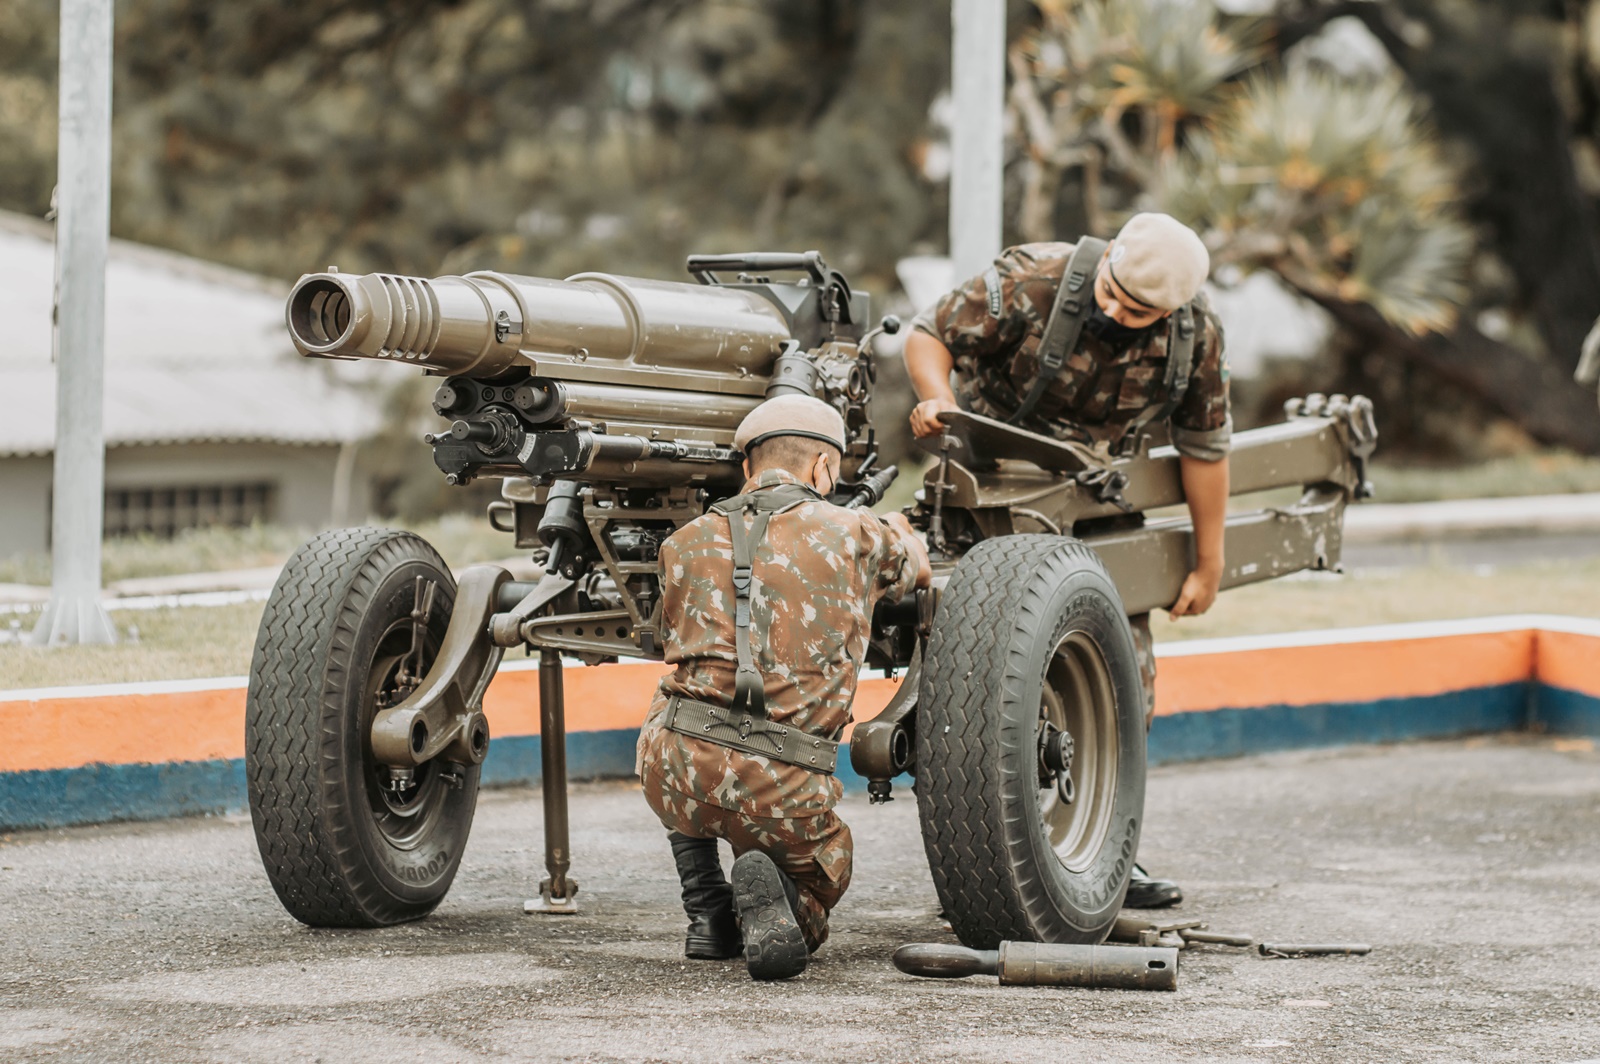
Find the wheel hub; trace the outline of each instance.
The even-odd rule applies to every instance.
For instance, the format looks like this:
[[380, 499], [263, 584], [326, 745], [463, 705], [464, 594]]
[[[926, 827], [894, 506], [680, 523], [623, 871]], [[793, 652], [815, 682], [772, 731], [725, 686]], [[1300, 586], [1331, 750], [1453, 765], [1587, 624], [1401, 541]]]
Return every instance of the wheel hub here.
[[1075, 743], [1070, 733], [1059, 729], [1048, 720], [1042, 720], [1039, 734], [1039, 767], [1041, 788], [1055, 785], [1061, 804], [1070, 805], [1076, 800], [1075, 784], [1072, 778], [1072, 765], [1075, 752]]
[[1047, 668], [1042, 692], [1038, 738], [1039, 808], [1044, 827], [1059, 861], [1071, 872], [1082, 872], [1091, 867], [1111, 828], [1119, 752], [1116, 696], [1107, 661], [1096, 640], [1086, 631], [1070, 631], [1061, 638]]

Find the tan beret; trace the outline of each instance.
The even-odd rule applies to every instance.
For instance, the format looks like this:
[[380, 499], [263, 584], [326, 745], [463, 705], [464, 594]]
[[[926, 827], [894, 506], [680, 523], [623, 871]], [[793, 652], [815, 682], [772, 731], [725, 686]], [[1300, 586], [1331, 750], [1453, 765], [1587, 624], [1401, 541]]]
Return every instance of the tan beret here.
[[1114, 279], [1128, 294], [1153, 307], [1168, 311], [1175, 310], [1194, 298], [1209, 274], [1209, 254], [1199, 236], [1190, 228], [1169, 215], [1158, 213], [1141, 213], [1132, 217], [1117, 235], [1109, 254], [1109, 265]]
[[780, 436], [796, 436], [812, 438], [829, 443], [842, 452], [845, 448], [845, 427], [842, 417], [831, 405], [817, 398], [801, 395], [784, 395], [763, 402], [745, 417], [736, 431], [733, 446], [747, 454], [750, 448], [767, 439]]

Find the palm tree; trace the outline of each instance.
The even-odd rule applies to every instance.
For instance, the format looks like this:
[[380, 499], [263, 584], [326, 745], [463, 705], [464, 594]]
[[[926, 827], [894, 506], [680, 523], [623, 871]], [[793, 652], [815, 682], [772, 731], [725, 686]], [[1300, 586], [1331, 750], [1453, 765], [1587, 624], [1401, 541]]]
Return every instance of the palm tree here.
[[[1145, 190], [1180, 149], [1187, 131], [1210, 120], [1228, 103], [1231, 81], [1262, 59], [1259, 36], [1248, 23], [1224, 30], [1209, 1], [1188, 4], [1149, 0], [1035, 0], [1041, 15], [1040, 27], [1016, 41], [1009, 56], [1012, 75], [1011, 106], [1022, 135], [1025, 190], [1020, 225], [1028, 239], [1046, 238], [1062, 174], [1081, 167], [1089, 229], [1105, 231], [1108, 199], [1124, 199]], [[1101, 194], [1107, 176], [1117, 187], [1108, 197]]]
[[1159, 206], [1203, 229], [1215, 251], [1215, 266], [1271, 270], [1300, 292], [1322, 299], [1367, 304], [1410, 335], [1449, 331], [1466, 296], [1465, 275], [1474, 237], [1457, 215], [1458, 182], [1421, 114], [1417, 101], [1398, 78], [1349, 80], [1315, 69], [1295, 66], [1282, 76], [1252, 75], [1236, 99], [1168, 161], [1150, 193]]
[[1424, 122], [1416, 99], [1399, 79], [1349, 80], [1299, 66], [1286, 72], [1266, 69], [1259, 25], [1221, 22], [1210, 0], [1036, 0], [1042, 23], [1012, 48], [1012, 106], [1023, 141], [1024, 199], [1019, 225], [1028, 239], [1047, 238], [1062, 174], [1080, 169], [1089, 230], [1110, 232], [1110, 216], [1153, 205], [1193, 223], [1213, 249], [1215, 266], [1270, 270], [1307, 295], [1369, 305], [1408, 334], [1448, 329], [1465, 294], [1464, 275], [1472, 238], [1455, 214], [1457, 183]]

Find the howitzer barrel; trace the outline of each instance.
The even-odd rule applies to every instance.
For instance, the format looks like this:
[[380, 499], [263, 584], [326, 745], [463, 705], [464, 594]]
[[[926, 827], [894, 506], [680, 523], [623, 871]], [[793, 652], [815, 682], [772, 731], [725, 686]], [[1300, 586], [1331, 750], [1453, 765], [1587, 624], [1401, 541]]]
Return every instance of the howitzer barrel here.
[[329, 272], [304, 275], [290, 293], [286, 314], [291, 337], [302, 354], [315, 357], [398, 360], [437, 372], [487, 377], [516, 366], [559, 379], [758, 395], [791, 333], [784, 315], [771, 301], [747, 290], [587, 273], [562, 281], [486, 272], [429, 279], [379, 273], [356, 275]]

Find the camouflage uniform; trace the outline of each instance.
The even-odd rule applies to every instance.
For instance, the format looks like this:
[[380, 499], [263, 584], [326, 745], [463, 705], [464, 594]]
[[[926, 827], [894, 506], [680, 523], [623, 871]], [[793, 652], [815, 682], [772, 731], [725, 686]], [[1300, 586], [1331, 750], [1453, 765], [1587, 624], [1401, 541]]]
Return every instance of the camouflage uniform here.
[[[1017, 409], [1039, 371], [1038, 348], [1074, 245], [1050, 241], [1006, 249], [991, 268], [951, 292], [913, 322], [914, 327], [942, 341], [954, 357], [957, 401], [964, 410], [1003, 420]], [[1136, 343], [1118, 349], [1085, 332], [1036, 406], [1018, 427], [1057, 438], [1115, 450], [1146, 413], [1168, 400], [1165, 375], [1170, 316], [1153, 325]], [[1225, 459], [1231, 438], [1227, 367], [1221, 326], [1202, 295], [1195, 298], [1197, 332], [1188, 387], [1170, 418], [1172, 442], [1180, 454], [1207, 461]], [[1155, 666], [1147, 613], [1132, 618], [1149, 711], [1153, 711]]]
[[[662, 545], [663, 597], [661, 615], [665, 660], [677, 668], [663, 679], [640, 732], [638, 766], [646, 799], [669, 831], [730, 841], [736, 856], [752, 848], [766, 852], [800, 889], [797, 913], [808, 946], [814, 950], [827, 937], [827, 915], [850, 884], [852, 852], [851, 832], [833, 811], [842, 791], [836, 777], [685, 736], [660, 725], [671, 695], [724, 705], [731, 703], [737, 659], [733, 613], [732, 548], [727, 517], [710, 512], [680, 529]], [[835, 740], [851, 719], [851, 705], [870, 634], [872, 609], [880, 598], [898, 599], [915, 585], [918, 562], [897, 531], [868, 511], [838, 508], [818, 498], [774, 516], [752, 559], [751, 640], [764, 681], [766, 712], [770, 720]], [[783, 470], [766, 470], [743, 487], [743, 492], [800, 481]]]

